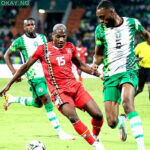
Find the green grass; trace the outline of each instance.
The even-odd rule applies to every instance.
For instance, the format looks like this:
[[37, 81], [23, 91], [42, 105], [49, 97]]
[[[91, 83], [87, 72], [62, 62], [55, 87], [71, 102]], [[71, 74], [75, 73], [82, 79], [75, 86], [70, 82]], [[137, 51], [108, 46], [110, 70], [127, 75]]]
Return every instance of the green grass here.
[[[54, 108], [63, 129], [65, 131], [76, 136], [76, 140], [72, 141], [60, 141], [55, 131], [50, 123], [47, 118], [44, 108], [39, 109], [39, 108], [28, 107], [18, 104], [12, 104], [8, 111], [4, 111], [3, 106], [4, 102], [4, 98], [0, 98], [0, 150], [24, 150], [27, 143], [32, 140], [39, 140], [43, 142], [48, 150], [90, 150], [94, 149], [78, 135], [74, 130], [70, 122], [63, 116], [57, 110], [55, 106]], [[126, 142], [121, 142], [119, 138], [117, 129], [112, 130], [108, 127], [105, 118], [104, 123], [102, 130], [100, 134], [100, 138], [105, 146], [106, 150], [137, 150], [136, 143], [132, 135], [130, 127], [127, 121], [128, 137]], [[140, 115], [143, 123], [145, 141], [146, 149], [150, 150], [150, 103], [148, 97], [147, 87], [145, 87], [144, 92], [137, 96], [135, 100], [135, 105], [136, 109]], [[102, 82], [98, 79], [84, 79], [83, 83], [85, 87], [96, 101], [100, 107], [105, 117], [103, 100], [102, 95]], [[20, 83], [16, 83], [13, 85], [8, 93], [9, 93], [15, 96], [31, 96], [31, 94], [28, 90], [29, 87], [25, 79]], [[91, 131], [90, 117], [87, 113], [77, 110], [78, 115], [81, 119], [89, 128]], [[10, 79], [0, 79], [0, 90], [4, 87], [9, 80]], [[124, 112], [123, 111], [122, 106], [120, 106], [120, 113]]]

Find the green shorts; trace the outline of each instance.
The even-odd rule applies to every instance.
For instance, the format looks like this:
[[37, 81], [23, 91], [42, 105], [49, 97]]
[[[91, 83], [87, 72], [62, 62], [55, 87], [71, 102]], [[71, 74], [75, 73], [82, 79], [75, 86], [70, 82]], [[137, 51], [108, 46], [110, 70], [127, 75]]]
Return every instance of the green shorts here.
[[30, 80], [28, 80], [28, 84], [29, 83], [31, 87], [29, 89], [32, 93], [33, 94], [33, 98], [36, 98], [48, 93], [47, 89], [47, 85], [45, 77], [40, 77], [42, 78], [37, 78]]
[[137, 91], [138, 79], [138, 77], [137, 72], [131, 71], [133, 72], [125, 72], [114, 75], [109, 77], [105, 77], [104, 80], [104, 92], [103, 90], [104, 97], [104, 101], [114, 101], [120, 104], [121, 102], [121, 85], [125, 83], [130, 83], [135, 89], [135, 91]]

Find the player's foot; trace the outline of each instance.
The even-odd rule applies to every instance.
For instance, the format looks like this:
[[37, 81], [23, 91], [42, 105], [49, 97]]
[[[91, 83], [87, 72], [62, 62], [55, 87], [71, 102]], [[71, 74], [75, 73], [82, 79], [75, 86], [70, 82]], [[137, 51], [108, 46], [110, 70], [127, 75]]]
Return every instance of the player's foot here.
[[123, 120], [122, 124], [118, 127], [120, 136], [120, 138], [122, 141], [126, 141], [127, 137], [127, 131], [126, 126], [127, 116], [124, 114], [121, 115], [121, 116]]
[[98, 136], [97, 136], [92, 133], [92, 135], [97, 143], [98, 142], [100, 141]]
[[94, 147], [95, 150], [105, 150], [104, 146], [101, 141], [97, 142], [96, 141], [96, 145]]
[[60, 139], [63, 140], [75, 140], [75, 136], [68, 134], [63, 131], [62, 131], [58, 133]]
[[14, 96], [10, 95], [6, 95], [5, 98], [4, 108], [6, 112], [8, 109], [8, 108], [12, 102], [8, 101]]

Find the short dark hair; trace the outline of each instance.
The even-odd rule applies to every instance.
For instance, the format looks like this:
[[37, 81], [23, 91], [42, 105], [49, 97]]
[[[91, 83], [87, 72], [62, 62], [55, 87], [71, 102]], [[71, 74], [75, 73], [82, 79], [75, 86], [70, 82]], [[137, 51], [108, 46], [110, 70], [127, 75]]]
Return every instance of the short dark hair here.
[[111, 1], [107, 0], [101, 0], [97, 7], [97, 9], [103, 8], [106, 9], [115, 9], [115, 8], [112, 3]]

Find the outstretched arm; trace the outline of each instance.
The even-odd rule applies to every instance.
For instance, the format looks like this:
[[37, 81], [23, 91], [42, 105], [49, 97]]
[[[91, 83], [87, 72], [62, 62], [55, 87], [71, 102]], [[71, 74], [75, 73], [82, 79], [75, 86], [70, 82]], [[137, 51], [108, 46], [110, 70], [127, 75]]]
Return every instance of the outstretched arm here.
[[72, 60], [75, 65], [82, 71], [92, 75], [94, 75], [98, 77], [100, 76], [100, 72], [99, 74], [97, 70], [94, 70], [89, 66], [81, 61], [80, 57], [77, 56], [72, 59]]
[[1, 92], [0, 90], [0, 96], [5, 95], [5, 94], [9, 89], [14, 82], [20, 77], [27, 72], [27, 71], [30, 67], [31, 66], [37, 61], [31, 57], [29, 57], [28, 61], [20, 67], [20, 68], [15, 74], [13, 77], [4, 88]]

